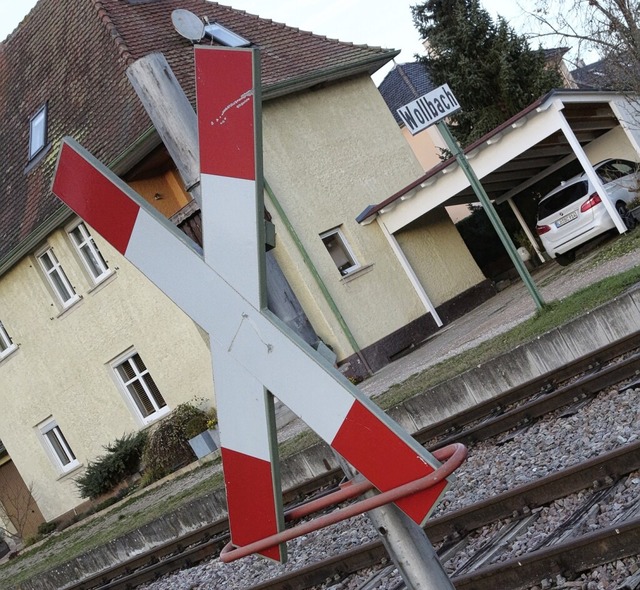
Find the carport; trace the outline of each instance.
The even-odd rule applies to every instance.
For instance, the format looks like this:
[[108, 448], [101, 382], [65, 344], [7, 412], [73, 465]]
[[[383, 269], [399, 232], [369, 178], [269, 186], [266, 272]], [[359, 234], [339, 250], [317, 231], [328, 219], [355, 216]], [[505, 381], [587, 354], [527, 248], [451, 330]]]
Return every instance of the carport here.
[[[604, 194], [602, 184], [591, 165], [613, 155], [640, 161], [640, 104], [619, 93], [576, 90], [555, 90], [540, 99], [465, 149], [465, 154], [491, 200], [497, 203], [508, 202], [541, 260], [544, 260], [537, 241], [514, 200], [517, 196], [530, 198], [537, 193], [542, 194], [563, 180], [584, 170], [596, 188]], [[377, 204], [368, 207], [356, 219], [364, 225], [377, 221], [429, 312], [436, 314], [422, 286], [402, 253], [394, 234], [431, 210], [443, 206], [474, 203], [478, 201], [466, 177], [453, 158], [434, 167], [408, 186]], [[603, 200], [620, 233], [627, 231], [623, 221], [607, 199]]]

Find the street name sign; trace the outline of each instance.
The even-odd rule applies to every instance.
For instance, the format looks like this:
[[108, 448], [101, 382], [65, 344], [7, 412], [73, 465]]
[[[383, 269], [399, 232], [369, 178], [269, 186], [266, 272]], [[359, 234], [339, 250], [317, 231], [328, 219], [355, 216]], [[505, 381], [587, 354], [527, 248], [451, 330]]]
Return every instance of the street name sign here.
[[447, 84], [445, 84], [405, 105], [397, 110], [398, 113], [405, 125], [412, 135], [414, 135], [461, 109], [460, 105]]

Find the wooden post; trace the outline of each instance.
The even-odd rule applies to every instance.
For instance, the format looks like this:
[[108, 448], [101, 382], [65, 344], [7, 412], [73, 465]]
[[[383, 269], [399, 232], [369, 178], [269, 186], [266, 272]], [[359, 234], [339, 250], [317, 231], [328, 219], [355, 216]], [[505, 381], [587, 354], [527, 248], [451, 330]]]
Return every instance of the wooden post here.
[[152, 121], [180, 174], [186, 189], [201, 206], [197, 118], [194, 110], [163, 54], [155, 53], [141, 58], [128, 67], [127, 76]]

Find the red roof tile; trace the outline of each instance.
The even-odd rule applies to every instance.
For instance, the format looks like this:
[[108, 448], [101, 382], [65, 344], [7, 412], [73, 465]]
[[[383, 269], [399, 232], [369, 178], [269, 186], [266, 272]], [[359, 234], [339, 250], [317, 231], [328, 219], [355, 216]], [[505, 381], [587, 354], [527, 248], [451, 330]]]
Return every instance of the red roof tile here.
[[[60, 204], [49, 191], [60, 139], [67, 134], [73, 136], [103, 162], [109, 163], [136, 141], [151, 124], [126, 77], [126, 66], [151, 52], [163, 52], [188, 95], [193, 99], [194, 89], [192, 44], [173, 30], [170, 13], [177, 8], [185, 8], [200, 16], [219, 22], [247, 39], [261, 50], [263, 93], [265, 98], [330, 79], [375, 70], [396, 55], [395, 51], [345, 43], [296, 29], [212, 2], [201, 0], [40, 0], [23, 22], [0, 46], [0, 163], [0, 268], [19, 244], [59, 208]], [[45, 102], [48, 106], [48, 137], [51, 147], [38, 161], [28, 167], [29, 120]]]

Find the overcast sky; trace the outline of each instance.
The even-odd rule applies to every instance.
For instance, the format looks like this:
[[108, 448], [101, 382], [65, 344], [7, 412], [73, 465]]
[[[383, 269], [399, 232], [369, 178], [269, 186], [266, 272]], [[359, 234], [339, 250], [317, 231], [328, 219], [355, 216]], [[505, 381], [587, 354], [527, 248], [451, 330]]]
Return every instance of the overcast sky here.
[[[402, 63], [412, 61], [415, 53], [422, 53], [422, 47], [412, 20], [410, 7], [420, 2], [416, 0], [227, 0], [220, 3], [309, 31], [345, 41], [402, 50], [397, 62]], [[37, 0], [0, 0], [0, 40], [4, 38], [13, 31], [35, 4]], [[498, 12], [507, 19], [517, 31], [523, 26], [522, 12], [513, 1], [508, 3], [503, 0], [483, 0], [482, 4], [495, 16]], [[523, 5], [532, 4], [534, 0], [524, 0]]]

